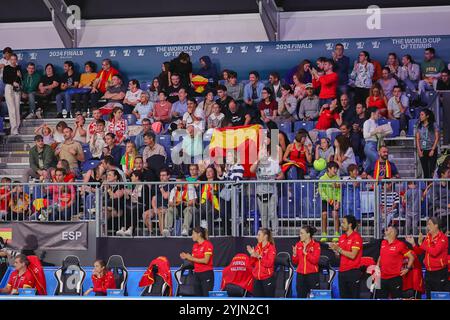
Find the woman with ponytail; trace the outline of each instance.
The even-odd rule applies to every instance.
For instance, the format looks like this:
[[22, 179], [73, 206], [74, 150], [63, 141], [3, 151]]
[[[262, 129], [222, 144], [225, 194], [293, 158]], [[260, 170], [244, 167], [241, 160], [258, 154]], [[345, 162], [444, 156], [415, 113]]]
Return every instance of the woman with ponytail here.
[[184, 252], [180, 253], [180, 258], [194, 263], [194, 274], [197, 287], [197, 291], [200, 296], [208, 296], [210, 291], [212, 291], [214, 287], [213, 255], [213, 245], [208, 239], [208, 233], [207, 229], [200, 227], [195, 227], [192, 232], [192, 240], [195, 242], [192, 250], [192, 254], [186, 253]]
[[251, 258], [251, 264], [253, 268], [254, 285], [253, 290], [253, 295], [256, 297], [274, 297], [275, 289], [275, 282], [273, 278], [274, 270], [274, 266], [276, 254], [276, 250], [271, 230], [266, 228], [262, 228], [258, 231], [257, 238], [258, 243], [255, 248], [248, 245], [247, 250]]
[[294, 247], [293, 245], [293, 263], [297, 265], [297, 279], [296, 283], [297, 295], [298, 298], [307, 298], [312, 289], [320, 289], [319, 279], [319, 262], [321, 251], [320, 244], [313, 239], [313, 237], [316, 231], [316, 227], [309, 226], [303, 226], [300, 231], [300, 239]]

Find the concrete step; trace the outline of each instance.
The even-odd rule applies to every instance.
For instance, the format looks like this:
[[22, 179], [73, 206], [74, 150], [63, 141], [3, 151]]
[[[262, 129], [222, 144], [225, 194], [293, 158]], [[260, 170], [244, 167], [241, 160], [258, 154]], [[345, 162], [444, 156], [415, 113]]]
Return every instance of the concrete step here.
[[0, 145], [0, 152], [15, 152], [19, 151], [26, 152], [30, 150], [33, 144], [21, 142], [19, 143], [11, 143]]
[[29, 158], [27, 157], [7, 157], [9, 158], [0, 157], [0, 164], [13, 163], [23, 163], [28, 164], [29, 162]]
[[1, 168], [0, 171], [0, 176], [13, 176], [22, 177], [29, 168], [29, 166], [26, 168], [13, 168], [15, 169], [7, 168]]

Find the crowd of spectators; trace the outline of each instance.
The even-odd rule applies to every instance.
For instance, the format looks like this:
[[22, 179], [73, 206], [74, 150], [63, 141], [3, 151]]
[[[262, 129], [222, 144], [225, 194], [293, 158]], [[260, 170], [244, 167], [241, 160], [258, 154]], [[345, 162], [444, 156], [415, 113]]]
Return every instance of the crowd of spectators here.
[[[337, 179], [344, 176], [381, 179], [399, 178], [395, 163], [388, 158], [388, 149], [383, 146], [383, 138], [389, 133], [385, 125], [379, 125], [379, 119], [399, 120], [402, 137], [406, 135], [411, 119], [418, 115], [415, 133], [418, 155], [426, 178], [432, 177], [436, 170], [439, 136], [439, 127], [429, 106], [428, 91], [449, 89], [448, 71], [443, 61], [436, 57], [434, 48], [425, 49], [424, 61], [419, 65], [407, 54], [400, 61], [395, 53], [390, 53], [384, 64], [371, 58], [368, 52], [362, 50], [352, 66], [342, 44], [337, 44], [331, 58], [319, 57], [315, 64], [308, 60], [303, 60], [283, 77], [277, 72], [271, 72], [267, 81], [261, 79], [258, 71], [250, 71], [246, 82], [239, 82], [237, 73], [229, 68], [220, 72], [208, 56], [200, 57], [200, 69], [194, 71], [190, 56], [183, 52], [174, 60], [163, 63], [161, 73], [153, 79], [149, 88], [141, 88], [138, 80], [132, 78], [126, 87], [122, 76], [109, 59], [104, 59], [97, 74], [93, 61], [86, 62], [83, 73], [79, 75], [71, 61], [64, 62], [64, 75], [56, 75], [54, 65], [46, 64], [44, 75], [38, 77], [35, 66], [31, 61], [22, 72], [11, 49], [5, 48], [0, 62], [11, 125], [11, 134], [17, 134], [20, 122], [18, 98], [29, 105], [28, 118], [42, 118], [48, 109], [49, 101], [56, 99], [58, 118], [75, 117], [73, 129], [62, 119], [54, 129], [45, 124], [36, 130], [35, 145], [30, 151], [30, 168], [24, 177], [24, 181], [34, 178], [43, 181], [59, 181], [71, 174], [77, 179], [89, 182], [157, 181], [161, 179], [190, 177], [190, 164], [195, 163], [200, 171], [197, 175], [205, 180], [226, 179], [234, 175], [231, 168], [202, 158], [205, 141], [210, 141], [213, 129], [257, 124], [268, 130], [280, 129], [275, 154], [266, 153], [250, 168], [258, 179]], [[163, 203], [142, 203], [146, 217], [160, 216], [160, 232], [167, 234], [180, 203], [184, 203], [183, 212], [187, 224], [195, 213], [188, 210], [193, 205], [201, 205], [201, 200], [193, 197], [193, 192], [185, 192], [186, 198], [181, 199], [177, 191], [160, 189]], [[139, 203], [144, 191], [132, 189], [131, 194], [118, 185], [110, 191], [111, 215], [125, 207], [123, 198], [132, 197]], [[270, 198], [258, 200], [264, 226], [277, 225], [274, 207], [277, 203]], [[339, 210], [338, 197], [325, 186], [321, 193], [325, 210], [335, 212]], [[169, 149], [159, 141], [161, 137], [176, 138], [180, 128], [186, 130], [183, 140]], [[213, 204], [221, 190], [206, 188], [207, 200]], [[310, 125], [309, 129], [291, 130], [299, 121]], [[208, 80], [206, 84], [199, 87], [195, 79], [198, 74]], [[96, 164], [94, 168], [82, 170], [83, 163], [94, 160]], [[130, 233], [133, 226], [123, 226], [118, 234]], [[84, 112], [93, 113], [90, 122], [86, 124]], [[173, 155], [182, 156], [181, 164], [174, 161]], [[67, 169], [57, 164], [62, 161], [67, 161]], [[258, 192], [276, 195], [271, 189]], [[185, 224], [182, 234], [186, 234], [189, 226]], [[232, 167], [240, 165], [235, 158]], [[86, 197], [94, 190], [85, 190]], [[162, 214], [167, 205], [164, 220]]]

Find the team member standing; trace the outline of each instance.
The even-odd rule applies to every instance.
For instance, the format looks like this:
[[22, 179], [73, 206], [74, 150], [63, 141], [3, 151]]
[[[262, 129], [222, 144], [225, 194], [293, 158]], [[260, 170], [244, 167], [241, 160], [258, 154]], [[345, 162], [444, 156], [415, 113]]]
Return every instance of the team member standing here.
[[276, 254], [276, 250], [271, 231], [266, 228], [261, 228], [258, 232], [257, 237], [258, 245], [254, 248], [248, 245], [247, 250], [251, 257], [251, 262], [253, 269], [254, 284], [253, 289], [253, 296], [258, 297], [274, 297], [275, 289], [275, 283], [273, 278], [274, 270], [274, 265]]
[[116, 284], [114, 278], [113, 272], [107, 270], [105, 261], [99, 259], [94, 262], [94, 269], [91, 277], [92, 279], [93, 287], [87, 290], [84, 294], [85, 296], [89, 295], [93, 290], [96, 296], [107, 296], [107, 289], [116, 289]]
[[339, 279], [338, 277], [340, 297], [346, 299], [358, 299], [360, 296], [360, 280], [362, 275], [360, 270], [362, 253], [362, 239], [360, 235], [356, 230], [357, 226], [357, 219], [352, 215], [348, 215], [343, 218], [341, 227], [343, 232], [339, 239], [338, 243], [331, 243], [330, 247], [334, 252], [340, 256]]
[[320, 289], [319, 266], [319, 262], [321, 251], [320, 244], [312, 238], [316, 231], [316, 228], [311, 226], [303, 226], [300, 231], [300, 240], [293, 248], [293, 263], [298, 265], [297, 270], [297, 279], [296, 283], [297, 295], [298, 298], [307, 298], [309, 293], [313, 289]]
[[195, 280], [197, 284], [197, 292], [202, 296], [208, 296], [210, 291], [212, 291], [214, 287], [213, 255], [213, 245], [208, 239], [207, 229], [200, 227], [195, 227], [192, 232], [192, 239], [195, 243], [192, 250], [192, 254], [186, 253], [184, 252], [180, 253], [180, 258], [194, 263], [194, 270]]
[[0, 294], [18, 294], [18, 289], [29, 288], [36, 288], [36, 282], [35, 278], [32, 273], [28, 267], [30, 263], [26, 256], [22, 254], [20, 254], [15, 257], [14, 262], [14, 266], [15, 270], [11, 274], [8, 282], [5, 288], [0, 289]]
[[448, 251], [448, 238], [440, 229], [438, 217], [430, 217], [427, 222], [427, 229], [428, 233], [425, 238], [420, 232], [418, 240], [418, 245], [416, 245], [414, 238], [410, 235], [406, 237], [406, 241], [413, 245], [414, 252], [418, 255], [425, 253], [424, 262], [426, 270], [425, 279], [425, 287], [427, 299], [431, 299], [431, 291], [444, 291], [447, 289], [448, 273], [448, 257], [447, 259]]
[[[385, 232], [385, 238], [381, 244], [380, 255], [378, 261], [378, 265], [381, 270], [381, 289], [377, 297], [379, 298], [386, 299], [390, 297], [395, 299], [398, 298], [402, 298], [403, 284], [402, 277], [406, 275], [412, 268], [414, 257], [411, 252], [407, 247], [405, 243], [397, 239], [398, 232], [397, 228], [393, 226], [389, 226]], [[402, 269], [404, 257], [408, 258], [407, 268]]]

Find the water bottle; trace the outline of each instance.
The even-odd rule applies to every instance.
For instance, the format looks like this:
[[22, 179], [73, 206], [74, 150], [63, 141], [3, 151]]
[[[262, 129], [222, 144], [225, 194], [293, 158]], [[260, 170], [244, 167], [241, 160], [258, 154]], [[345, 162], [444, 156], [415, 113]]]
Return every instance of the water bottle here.
[[67, 112], [64, 108], [62, 111], [63, 118], [67, 118]]

